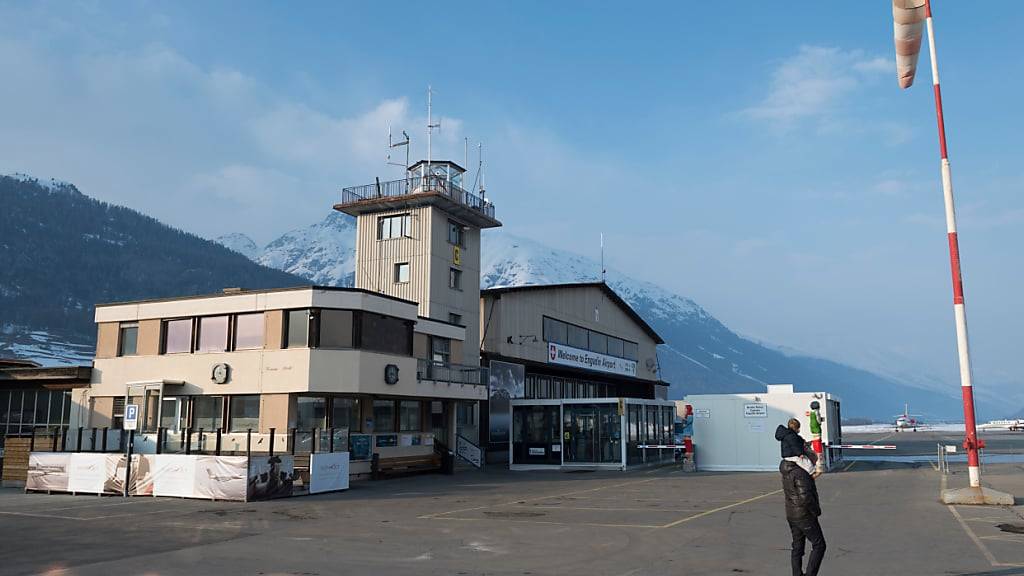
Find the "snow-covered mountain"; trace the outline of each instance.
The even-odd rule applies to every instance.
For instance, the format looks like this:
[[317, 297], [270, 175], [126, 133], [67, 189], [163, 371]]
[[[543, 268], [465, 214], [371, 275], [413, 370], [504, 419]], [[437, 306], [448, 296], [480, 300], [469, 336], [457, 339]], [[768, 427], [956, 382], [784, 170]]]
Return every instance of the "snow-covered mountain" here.
[[233, 233], [217, 238], [216, 242], [244, 255], [257, 263], [298, 275], [318, 285], [337, 286], [350, 286], [353, 282], [355, 262], [355, 219], [340, 212], [332, 211], [322, 222], [286, 233], [263, 248], [259, 248], [252, 239], [242, 233]]
[[[667, 343], [658, 351], [661, 377], [673, 384], [670, 395], [677, 398], [689, 393], [748, 391], [761, 391], [766, 383], [789, 382], [804, 390], [828, 390], [844, 398], [844, 415], [886, 418], [895, 406], [910, 401], [931, 415], [956, 417], [956, 403], [939, 394], [832, 361], [804, 356], [748, 340], [734, 333], [695, 302], [652, 283], [635, 279], [609, 268], [606, 282], [660, 333]], [[285, 234], [250, 256], [256, 262], [304, 277], [317, 285], [352, 286], [354, 266], [355, 219], [334, 211], [320, 223]], [[481, 261], [482, 287], [491, 287], [593, 281], [600, 279], [600, 264], [594, 260], [497, 229], [482, 233]], [[246, 255], [253, 241], [234, 233], [217, 240], [224, 245]]]

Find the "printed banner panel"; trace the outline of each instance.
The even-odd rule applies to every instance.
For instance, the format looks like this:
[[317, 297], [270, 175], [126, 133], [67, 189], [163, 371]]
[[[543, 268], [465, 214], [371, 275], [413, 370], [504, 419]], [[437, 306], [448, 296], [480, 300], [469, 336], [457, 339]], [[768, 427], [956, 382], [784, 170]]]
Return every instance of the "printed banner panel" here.
[[142, 456], [138, 465], [134, 495], [162, 496], [218, 500], [245, 501], [247, 486], [247, 458], [243, 456], [229, 456], [160, 454]]
[[289, 455], [275, 455], [273, 456], [254, 456], [250, 459], [248, 467], [247, 492], [247, 500], [254, 500], [267, 499], [292, 496], [299, 492], [296, 488], [297, 475], [294, 469], [294, 457]]
[[[123, 494], [126, 469], [127, 465], [127, 456], [123, 454], [95, 453], [74, 453], [69, 456], [68, 475], [68, 491], [76, 493], [111, 494]], [[138, 455], [133, 455], [133, 464], [137, 463]]]
[[635, 377], [637, 373], [637, 361], [611, 356], [554, 343], [548, 343], [549, 353], [548, 359], [549, 363], [563, 365], [615, 374]]
[[504, 443], [509, 441], [510, 433], [510, 399], [523, 398], [525, 393], [525, 365], [492, 360], [489, 365], [489, 400], [488, 404], [489, 436], [489, 441], [493, 443]]
[[310, 466], [310, 486], [309, 490], [310, 494], [349, 489], [349, 452], [337, 452], [335, 453], [316, 453], [311, 455]]
[[68, 488], [68, 469], [70, 462], [70, 453], [40, 453], [32, 452], [29, 457], [29, 464], [26, 482], [26, 490], [53, 491], [67, 492]]

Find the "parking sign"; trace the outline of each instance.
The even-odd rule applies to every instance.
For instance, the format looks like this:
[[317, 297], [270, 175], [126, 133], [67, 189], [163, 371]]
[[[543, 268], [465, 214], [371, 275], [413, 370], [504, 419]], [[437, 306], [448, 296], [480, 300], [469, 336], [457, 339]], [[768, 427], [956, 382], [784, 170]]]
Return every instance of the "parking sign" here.
[[125, 407], [123, 427], [124, 430], [137, 430], [139, 406], [134, 404], [127, 404]]

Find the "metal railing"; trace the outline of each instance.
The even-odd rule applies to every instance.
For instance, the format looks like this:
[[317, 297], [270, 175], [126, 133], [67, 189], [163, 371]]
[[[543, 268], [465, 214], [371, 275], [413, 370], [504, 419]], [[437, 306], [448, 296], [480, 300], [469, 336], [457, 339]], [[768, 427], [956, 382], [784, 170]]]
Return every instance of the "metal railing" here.
[[417, 359], [417, 381], [430, 381], [476, 385], [485, 385], [486, 369], [478, 366], [472, 366], [439, 362], [426, 359]]
[[437, 176], [429, 176], [423, 177], [416, 175], [401, 180], [387, 181], [358, 186], [342, 188], [342, 204], [351, 203], [374, 199], [397, 197], [421, 193], [432, 193], [439, 194], [455, 202], [466, 206], [477, 211], [490, 218], [495, 218], [495, 209], [494, 204], [483, 198], [467, 191], [447, 179]]

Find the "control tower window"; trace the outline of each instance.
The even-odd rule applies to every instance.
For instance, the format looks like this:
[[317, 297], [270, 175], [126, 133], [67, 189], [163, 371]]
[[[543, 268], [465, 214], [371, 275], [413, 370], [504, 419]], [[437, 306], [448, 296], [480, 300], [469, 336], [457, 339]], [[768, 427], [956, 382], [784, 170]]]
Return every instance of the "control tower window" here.
[[382, 240], [406, 237], [411, 237], [411, 214], [397, 214], [399, 215], [384, 216], [378, 217], [378, 239]]

